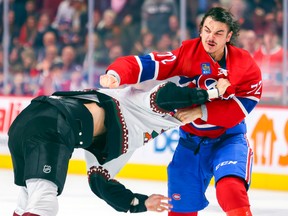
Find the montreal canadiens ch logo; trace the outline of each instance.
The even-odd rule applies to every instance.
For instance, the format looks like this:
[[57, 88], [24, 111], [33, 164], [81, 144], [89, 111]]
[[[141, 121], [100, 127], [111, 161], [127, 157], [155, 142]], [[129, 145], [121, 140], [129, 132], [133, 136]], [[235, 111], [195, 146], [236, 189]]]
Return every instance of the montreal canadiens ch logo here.
[[177, 193], [174, 193], [172, 196], [173, 199], [176, 200], [181, 200], [181, 195]]
[[214, 89], [217, 83], [217, 79], [216, 81], [215, 77], [211, 76], [202, 76], [202, 75], [198, 77], [197, 83], [197, 87], [207, 90], [212, 89]]

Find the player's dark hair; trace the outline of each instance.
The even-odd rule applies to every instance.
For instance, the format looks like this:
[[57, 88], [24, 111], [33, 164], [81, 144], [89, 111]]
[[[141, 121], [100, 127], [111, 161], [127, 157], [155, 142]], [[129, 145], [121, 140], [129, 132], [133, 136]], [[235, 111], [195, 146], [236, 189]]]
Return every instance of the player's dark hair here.
[[232, 31], [233, 33], [229, 43], [234, 45], [235, 43], [236, 45], [237, 38], [239, 34], [240, 26], [239, 22], [236, 19], [235, 21], [233, 15], [230, 11], [223, 9], [225, 8], [217, 7], [213, 7], [205, 14], [200, 24], [200, 30], [199, 28], [200, 33], [201, 33], [203, 26], [204, 23], [207, 17], [210, 17], [215, 21], [221, 22], [226, 24], [229, 28], [229, 32]]

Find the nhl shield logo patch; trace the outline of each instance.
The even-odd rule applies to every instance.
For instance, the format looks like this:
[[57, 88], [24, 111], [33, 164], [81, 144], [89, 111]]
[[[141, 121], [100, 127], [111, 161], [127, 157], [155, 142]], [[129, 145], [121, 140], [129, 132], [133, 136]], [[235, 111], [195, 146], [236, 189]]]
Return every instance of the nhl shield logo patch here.
[[206, 75], [211, 74], [211, 70], [210, 63], [202, 63], [201, 66], [201, 70], [203, 75]]
[[50, 173], [51, 171], [51, 166], [49, 165], [44, 165], [43, 170], [44, 173]]

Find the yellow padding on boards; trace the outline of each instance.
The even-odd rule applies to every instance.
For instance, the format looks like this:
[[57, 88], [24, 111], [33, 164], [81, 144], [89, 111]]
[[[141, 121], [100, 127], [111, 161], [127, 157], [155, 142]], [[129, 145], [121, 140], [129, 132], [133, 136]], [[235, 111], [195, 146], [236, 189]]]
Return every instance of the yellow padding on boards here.
[[[162, 165], [154, 165], [136, 164], [132, 164], [130, 163], [125, 165], [125, 167], [118, 173], [117, 177], [125, 178], [129, 178], [150, 180], [154, 180], [167, 181], [166, 166]], [[283, 191], [288, 191], [288, 175], [273, 174], [263, 173], [252, 173], [252, 181], [251, 188], [258, 189], [278, 190]], [[69, 166], [68, 173], [73, 174], [81, 174], [86, 175], [86, 163], [82, 160], [76, 160], [74, 159], [70, 161]], [[8, 169], [12, 169], [12, 161], [10, 155], [0, 155], [0, 168]]]
[[12, 169], [12, 161], [11, 156], [7, 155], [0, 155], [0, 168], [11, 169]]

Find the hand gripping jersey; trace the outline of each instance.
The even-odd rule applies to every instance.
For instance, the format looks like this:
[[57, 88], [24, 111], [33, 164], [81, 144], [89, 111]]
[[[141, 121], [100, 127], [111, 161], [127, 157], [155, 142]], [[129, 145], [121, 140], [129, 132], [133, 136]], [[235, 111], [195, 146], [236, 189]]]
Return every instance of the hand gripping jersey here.
[[[106, 133], [100, 136], [94, 137], [93, 142], [90, 146], [82, 147], [87, 150], [85, 153], [90, 187], [94, 193], [118, 211], [131, 212], [138, 212], [147, 210], [143, 202], [148, 198], [146, 195], [132, 193], [121, 184], [113, 179], [116, 175], [128, 161], [136, 149], [142, 146], [149, 141], [166, 130], [180, 126], [183, 124], [171, 115], [173, 110], [180, 108], [190, 106], [193, 104], [202, 104], [206, 102], [210, 96], [209, 91], [197, 89], [192, 89], [187, 87], [179, 88], [173, 83], [163, 83], [152, 88], [147, 82], [140, 88], [136, 88], [132, 86], [122, 89], [104, 89], [70, 92], [57, 92], [52, 95], [55, 97], [65, 97], [81, 99], [87, 101], [94, 101], [105, 110], [105, 121]], [[131, 202], [134, 198], [138, 199], [140, 205], [130, 206]]]
[[262, 93], [262, 81], [260, 70], [248, 52], [242, 49], [227, 44], [225, 48], [226, 61], [225, 64], [220, 66], [218, 62], [214, 61], [204, 49], [200, 38], [184, 41], [181, 47], [170, 52], [163, 53], [153, 52], [147, 55], [141, 56], [128, 56], [119, 58], [107, 68], [108, 73], [116, 76], [119, 80], [121, 84], [130, 84], [142, 82], [149, 79], [162, 80], [176, 76], [181, 76], [180, 83], [188, 85], [191, 87], [199, 87], [203, 89], [214, 89], [218, 78], [228, 78], [231, 83], [223, 97], [226, 101], [215, 100], [206, 103], [203, 107], [205, 119], [199, 119], [182, 127], [183, 130], [198, 136], [202, 136], [214, 138], [224, 133], [229, 133], [246, 132], [246, 127], [243, 120], [253, 109], [259, 101]]

